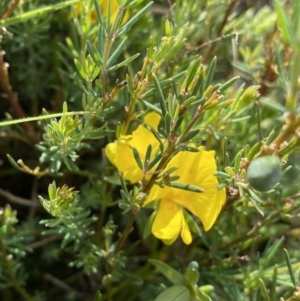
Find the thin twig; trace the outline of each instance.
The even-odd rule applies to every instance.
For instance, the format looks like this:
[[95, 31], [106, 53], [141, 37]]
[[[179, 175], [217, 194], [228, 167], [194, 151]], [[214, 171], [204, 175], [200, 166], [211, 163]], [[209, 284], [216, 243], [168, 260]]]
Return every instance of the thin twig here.
[[0, 188], [0, 195], [4, 197], [11, 202], [14, 203], [21, 205], [32, 207], [36, 207], [41, 206], [40, 203], [35, 202], [31, 200], [26, 199], [16, 196], [11, 193], [4, 190]]
[[[221, 36], [224, 28], [228, 22], [228, 19], [232, 12], [235, 7], [238, 0], [233, 0], [228, 6], [224, 17], [222, 22], [219, 27], [217, 33], [217, 37]], [[212, 56], [216, 46], [216, 43], [213, 43], [207, 53], [203, 60], [205, 62], [209, 61], [211, 57]]]
[[[17, 95], [16, 94], [13, 90], [11, 85], [10, 82], [8, 74], [8, 64], [4, 62], [3, 55], [4, 57], [4, 53], [5, 52], [0, 49], [0, 88], [4, 91], [5, 97], [5, 98], [9, 104], [14, 114], [17, 118], [22, 118], [26, 117], [26, 115], [23, 110], [18, 101]], [[35, 139], [36, 141], [35, 132], [33, 126], [29, 123], [24, 123], [23, 125], [24, 129], [28, 132], [29, 136]]]
[[38, 248], [43, 247], [43, 246], [55, 241], [62, 239], [65, 236], [63, 235], [56, 235], [54, 236], [48, 237], [42, 240], [31, 244], [26, 247], [28, 247], [32, 249], [34, 249]]
[[68, 293], [72, 293], [81, 298], [85, 296], [84, 294], [74, 289], [68, 285], [66, 283], [55, 277], [50, 274], [45, 274], [44, 279], [50, 282], [64, 291]]
[[6, 19], [9, 18], [13, 11], [17, 6], [20, 2], [20, 0], [12, 0], [8, 8], [4, 13], [2, 17], [2, 19]]

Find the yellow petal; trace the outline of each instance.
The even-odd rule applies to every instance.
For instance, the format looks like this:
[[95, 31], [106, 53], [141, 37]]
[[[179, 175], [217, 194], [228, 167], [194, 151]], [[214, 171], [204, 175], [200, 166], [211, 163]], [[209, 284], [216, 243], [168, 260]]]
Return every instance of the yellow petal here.
[[157, 130], [159, 124], [161, 119], [161, 117], [158, 113], [154, 112], [149, 112], [151, 113], [147, 113], [144, 117], [144, 122], [148, 125], [152, 127], [153, 129]]
[[170, 245], [174, 243], [177, 238], [178, 237], [173, 237], [175, 238], [168, 240], [166, 239], [162, 239], [163, 243], [167, 245]]
[[190, 230], [188, 225], [185, 219], [184, 220], [184, 216], [182, 211], [181, 209], [182, 219], [182, 224], [181, 237], [184, 243], [186, 244], [190, 244], [192, 242], [192, 238]]
[[115, 157], [117, 145], [117, 142], [113, 142], [115, 143], [110, 143], [106, 145], [105, 150], [105, 154], [108, 159], [111, 163], [115, 165]]
[[178, 182], [194, 185], [204, 189], [204, 193], [198, 193], [167, 187], [161, 188], [158, 186], [154, 186], [151, 190], [144, 205], [146, 205], [154, 200], [167, 198], [187, 209], [199, 218], [203, 224], [205, 231], [207, 231], [212, 227], [216, 220], [226, 199], [226, 194], [225, 189], [221, 190], [217, 190], [218, 180], [213, 174], [217, 169], [213, 151], [205, 151], [201, 146], [198, 153], [186, 152], [181, 152], [171, 159], [165, 169], [169, 169], [174, 166], [178, 166], [178, 170], [173, 174], [181, 176]]
[[154, 185], [151, 189], [149, 194], [147, 198], [144, 203], [144, 207], [145, 206], [151, 202], [162, 199], [166, 198], [166, 196], [170, 195], [171, 192], [172, 194], [172, 188], [170, 187], [165, 186], [164, 188], [160, 188], [158, 185]]
[[[114, 20], [117, 14], [119, 6], [118, 1], [119, 0], [110, 0], [110, 9], [111, 15], [110, 22], [111, 24]], [[102, 16], [102, 18], [106, 18], [108, 10], [108, 0], [105, 0], [101, 1], [100, 5]], [[130, 11], [126, 10], [124, 15], [123, 16], [122, 24], [126, 22], [124, 21], [127, 21], [129, 17], [129, 12]], [[94, 20], [98, 19], [97, 18], [97, 16], [95, 10], [93, 12], [94, 16]]]
[[203, 193], [197, 193], [176, 189], [176, 191], [172, 189], [173, 196], [172, 200], [186, 208], [195, 215], [202, 221], [205, 231], [209, 230], [213, 225], [220, 212], [223, 205], [226, 199], [226, 194], [225, 189], [221, 190], [217, 190], [218, 180], [213, 174], [217, 170], [214, 155], [214, 151], [205, 151], [201, 146], [198, 153], [182, 152], [176, 155], [169, 163], [166, 169], [172, 166], [178, 166], [178, 170], [174, 173], [180, 175], [179, 182], [195, 185], [205, 190]]
[[[153, 158], [158, 149], [159, 145], [159, 143], [155, 137], [152, 133], [152, 132], [147, 129], [142, 125], [140, 125], [132, 134], [132, 138], [129, 142], [130, 145], [138, 150], [141, 158], [143, 159], [145, 158], [148, 145], [152, 145], [152, 156]], [[152, 112], [150, 112], [144, 116], [144, 122], [148, 125], [155, 129], [157, 129], [158, 125], [160, 121], [161, 117], [158, 113]]]
[[[119, 138], [119, 140], [113, 143], [109, 143], [105, 148], [105, 152], [108, 159], [123, 175], [124, 179], [132, 183], [136, 183], [142, 179], [142, 170], [138, 167], [136, 162], [134, 158], [132, 148], [134, 147], [138, 150], [141, 160], [144, 161], [148, 145], [152, 145], [152, 151], [151, 160], [155, 156], [157, 152], [159, 147], [159, 143], [154, 136], [151, 131], [147, 130], [144, 126], [140, 125], [131, 135], [126, 135]], [[152, 112], [145, 115], [144, 119], [145, 123], [149, 124], [156, 129], [160, 121], [160, 115], [154, 112]]]
[[160, 239], [168, 241], [174, 241], [178, 236], [182, 228], [182, 213], [178, 205], [171, 201], [165, 200], [161, 200], [155, 219], [152, 226], [152, 231], [153, 235]]
[[[119, 6], [118, 1], [119, 0], [111, 0], [110, 3], [110, 12], [111, 14], [110, 19], [110, 23], [113, 23], [118, 11]], [[101, 10], [102, 17], [104, 20], [107, 16], [108, 8], [108, 0], [102, 0], [104, 1], [99, 1]], [[78, 15], [82, 14], [81, 13], [83, 3], [77, 3], [74, 5], [76, 13]], [[97, 19], [97, 14], [95, 9], [91, 9], [91, 18], [93, 24]], [[123, 17], [122, 24], [126, 22], [128, 20], [129, 16], [129, 10], [127, 9], [124, 14]], [[68, 17], [69, 17], [70, 20], [72, 18], [72, 14], [70, 13]]]
[[[135, 183], [142, 179], [142, 172], [137, 165], [135, 160], [133, 156], [132, 149], [128, 142], [124, 139], [121, 139], [113, 143], [109, 143], [105, 148], [105, 152], [108, 159], [113, 165], [115, 165], [118, 171], [122, 173], [125, 180], [132, 182], [130, 183]], [[126, 138], [131, 137], [129, 136], [125, 136]]]

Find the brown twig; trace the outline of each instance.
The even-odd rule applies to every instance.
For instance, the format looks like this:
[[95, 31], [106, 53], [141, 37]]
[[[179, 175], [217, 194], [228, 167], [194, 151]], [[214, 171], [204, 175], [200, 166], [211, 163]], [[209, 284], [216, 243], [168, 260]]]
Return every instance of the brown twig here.
[[36, 207], [41, 206], [39, 202], [35, 202], [31, 200], [26, 199], [16, 196], [11, 193], [4, 190], [0, 188], [0, 195], [4, 197], [11, 202], [14, 203], [25, 206], [32, 207]]
[[4, 13], [2, 17], [2, 19], [6, 19], [9, 18], [13, 11], [17, 6], [20, 2], [20, 0], [12, 0], [9, 6], [5, 12]]
[[[23, 110], [21, 106], [19, 105], [17, 96], [14, 92], [10, 83], [8, 72], [8, 64], [4, 60], [4, 56], [5, 52], [0, 49], [0, 87], [4, 92], [7, 100], [16, 118], [22, 118], [27, 117]], [[2, 16], [1, 19], [5, 19], [9, 18], [13, 11], [18, 5], [20, 2], [20, 0], [12, 0], [9, 6]], [[30, 137], [34, 138], [35, 142], [37, 140], [33, 126], [29, 123], [21, 124], [28, 133]]]
[[[26, 116], [21, 106], [19, 105], [17, 96], [14, 92], [10, 83], [9, 77], [8, 74], [8, 64], [4, 62], [3, 55], [4, 57], [4, 51], [0, 49], [0, 88], [4, 91], [5, 95], [5, 100], [6, 98], [16, 118], [25, 118]], [[33, 138], [35, 137], [35, 132], [33, 126], [29, 123], [23, 123], [22, 125], [29, 135]]]
[[84, 293], [78, 291], [71, 287], [61, 280], [48, 273], [44, 275], [44, 278], [45, 280], [50, 282], [57, 287], [64, 291], [68, 293], [70, 293], [74, 294], [79, 297], [82, 298], [84, 297]]
[[51, 236], [44, 239], [40, 241], [35, 242], [27, 246], [28, 247], [32, 249], [34, 249], [42, 247], [50, 243], [55, 241], [60, 240], [65, 236], [60, 234], [59, 235]]
[[[235, 7], [238, 0], [234, 0], [229, 4], [222, 22], [219, 27], [216, 35], [219, 37], [222, 35], [223, 30], [225, 26], [228, 22], [228, 19], [230, 15]], [[216, 43], [213, 43], [207, 53], [203, 60], [205, 64], [205, 62], [209, 61], [212, 56], [216, 46]]]

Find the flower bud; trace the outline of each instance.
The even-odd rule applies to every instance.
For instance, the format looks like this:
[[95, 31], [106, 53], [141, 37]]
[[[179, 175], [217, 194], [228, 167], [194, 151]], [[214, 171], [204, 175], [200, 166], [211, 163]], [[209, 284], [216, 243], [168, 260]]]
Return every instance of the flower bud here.
[[260, 86], [254, 85], [249, 87], [248, 87], [239, 98], [236, 103], [235, 106], [235, 110], [237, 111], [242, 109], [251, 104], [259, 95], [258, 90]]

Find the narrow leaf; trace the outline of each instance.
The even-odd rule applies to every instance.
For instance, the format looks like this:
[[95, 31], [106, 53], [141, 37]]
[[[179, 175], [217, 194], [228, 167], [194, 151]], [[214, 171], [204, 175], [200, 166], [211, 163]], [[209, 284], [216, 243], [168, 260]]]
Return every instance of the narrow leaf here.
[[36, 18], [47, 13], [61, 9], [81, 1], [82, 0], [68, 0], [70, 1], [66, 1], [52, 5], [46, 6], [27, 12], [17, 15], [17, 16], [6, 19], [0, 19], [0, 26], [4, 26], [5, 27], [22, 22], [23, 22], [29, 19]]
[[109, 71], [114, 71], [125, 65], [126, 65], [135, 59], [141, 54], [139, 53], [136, 54], [128, 58], [122, 62], [113, 66], [112, 67], [107, 70]]
[[123, 50], [126, 44], [128, 38], [126, 36], [123, 40], [114, 51], [109, 58], [107, 63], [107, 67], [110, 67], [115, 61]]
[[143, 169], [143, 164], [140, 157], [138, 150], [134, 147], [132, 149], [135, 160], [138, 166], [142, 171]]
[[197, 186], [189, 184], [177, 182], [166, 182], [162, 183], [166, 186], [167, 186], [183, 190], [185, 190], [198, 193], [203, 193], [204, 191], [203, 189]]
[[163, 97], [163, 93], [161, 87], [157, 78], [153, 73], [154, 84], [157, 92], [160, 105], [160, 109], [161, 107], [163, 117], [165, 116], [167, 112], [167, 108], [164, 96]]
[[128, 31], [129, 31], [133, 24], [137, 22], [147, 11], [152, 5], [153, 3], [153, 1], [152, 1], [149, 3], [142, 9], [136, 14], [125, 24], [124, 25], [119, 31], [116, 37], [118, 37], [123, 34], [124, 34]]
[[206, 74], [205, 89], [203, 90], [207, 89], [207, 87], [211, 84], [214, 74], [216, 66], [217, 60], [217, 59], [218, 58], [214, 57], [208, 69], [207, 76]]
[[161, 261], [154, 259], [149, 259], [148, 261], [156, 267], [160, 273], [162, 273], [167, 279], [171, 281], [171, 283], [175, 285], [178, 284], [183, 284], [185, 280], [183, 276], [177, 271], [168, 265]]
[[190, 299], [190, 293], [188, 289], [185, 286], [181, 285], [175, 285], [163, 291], [154, 301], [189, 301]]

